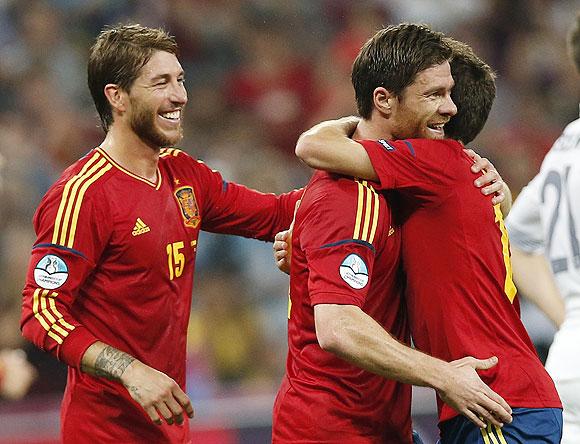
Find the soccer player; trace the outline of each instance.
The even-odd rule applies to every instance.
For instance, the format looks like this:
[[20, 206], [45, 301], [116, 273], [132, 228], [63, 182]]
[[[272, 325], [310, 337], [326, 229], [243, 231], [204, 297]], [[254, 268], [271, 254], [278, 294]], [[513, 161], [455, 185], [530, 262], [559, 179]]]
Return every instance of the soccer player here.
[[[562, 414], [560, 400], [551, 379], [543, 367], [519, 317], [519, 305], [511, 275], [508, 239], [500, 207], [491, 203], [491, 196], [482, 196], [473, 185], [476, 176], [468, 170], [472, 162], [464, 151], [462, 143], [444, 139], [448, 116], [434, 116], [429, 111], [430, 104], [437, 101], [446, 91], [420, 81], [401, 89], [398, 71], [392, 70], [386, 57], [377, 57], [385, 42], [375, 37], [364, 46], [354, 63], [353, 78], [359, 112], [362, 118], [352, 137], [358, 141], [347, 138], [352, 126], [344, 121], [322, 124], [302, 136], [297, 146], [297, 154], [312, 167], [379, 181], [380, 190], [395, 190], [399, 201], [394, 210], [396, 217], [402, 224], [402, 260], [406, 274], [406, 301], [413, 340], [418, 349], [444, 360], [452, 360], [468, 354], [477, 357], [498, 356], [499, 364], [481, 373], [483, 381], [504, 398], [513, 409], [513, 421], [502, 428], [490, 423], [481, 430], [439, 395], [438, 400], [442, 444], [526, 442], [560, 443]], [[467, 117], [455, 122], [452, 135], [465, 143], [470, 142], [485, 124], [495, 93], [493, 74], [488, 66], [464, 49], [463, 60], [468, 63], [455, 78], [459, 110]], [[418, 134], [436, 140], [416, 139], [397, 140]], [[425, 71], [439, 74], [439, 68], [434, 64]], [[455, 54], [460, 55], [462, 49], [453, 47]]]
[[[452, 363], [435, 359], [409, 347], [408, 324], [404, 302], [401, 298], [402, 283], [399, 271], [401, 232], [392, 215], [389, 200], [366, 181], [317, 172], [307, 186], [294, 220], [290, 277], [289, 348], [286, 373], [275, 402], [273, 416], [273, 443], [411, 443], [410, 404], [411, 384], [434, 387], [445, 401], [479, 425], [485, 424], [480, 417], [499, 425], [511, 419], [505, 402], [479, 380], [475, 368], [490, 369], [498, 361], [494, 358], [479, 361], [469, 357]], [[378, 52], [392, 49], [390, 69], [381, 66], [377, 73], [382, 82], [387, 72], [399, 73], [402, 94], [422, 87], [435, 90], [437, 95], [421, 108], [426, 121], [405, 130], [405, 134], [420, 136], [426, 131], [440, 132], [426, 127], [448, 120], [457, 111], [449, 95], [453, 84], [448, 63], [451, 51], [440, 35], [423, 26], [403, 25], [382, 30], [369, 42]], [[469, 175], [470, 165], [463, 165]]]
[[[578, 345], [580, 334], [580, 242], [578, 238], [580, 231], [580, 210], [575, 192], [580, 190], [580, 118], [568, 125], [544, 159], [539, 173], [520, 193], [506, 222], [510, 236], [514, 277], [522, 293], [536, 303], [559, 328], [550, 347], [546, 368], [554, 380], [563, 404], [563, 444], [580, 444], [580, 353]], [[578, 13], [569, 37], [569, 50], [579, 73], [580, 71], [580, 13]]]
[[194, 268], [200, 230], [241, 235], [266, 240], [290, 224], [300, 190], [284, 195], [263, 194], [223, 180], [220, 174], [173, 147], [182, 139], [182, 114], [187, 101], [183, 70], [178, 60], [176, 41], [163, 30], [131, 25], [109, 28], [100, 33], [91, 49], [88, 64], [88, 84], [106, 134], [102, 143], [67, 169], [42, 199], [33, 220], [38, 239], [33, 247], [23, 295], [22, 332], [25, 337], [70, 366], [61, 417], [63, 443], [190, 443], [187, 416], [193, 417], [193, 408], [185, 392], [186, 332], [190, 310]]

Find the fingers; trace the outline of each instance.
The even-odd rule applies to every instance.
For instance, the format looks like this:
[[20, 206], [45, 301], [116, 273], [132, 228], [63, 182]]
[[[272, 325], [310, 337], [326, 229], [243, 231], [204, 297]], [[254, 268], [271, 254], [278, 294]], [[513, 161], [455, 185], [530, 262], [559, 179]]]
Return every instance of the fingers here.
[[283, 254], [283, 256], [282, 257], [286, 255], [288, 249], [288, 245], [285, 241], [276, 240], [273, 245], [273, 249], [275, 257], [278, 257], [275, 255], [279, 254]]
[[280, 232], [275, 235], [275, 241], [286, 241], [287, 235], [288, 237], [289, 230], [285, 230]]
[[467, 410], [463, 412], [460, 412], [478, 427], [481, 428], [485, 428], [487, 424], [476, 415], [469, 410]]
[[162, 425], [162, 421], [156, 409], [152, 406], [144, 409], [154, 424], [158, 425]]
[[[487, 169], [481, 176], [474, 180], [475, 186], [480, 187], [487, 185], [492, 184], [492, 185], [498, 182], [502, 182], [501, 177], [498, 172], [494, 169]], [[502, 188], [503, 184], [499, 189], [494, 191], [497, 191]]]
[[501, 192], [497, 192], [495, 196], [492, 197], [492, 203], [493, 205], [500, 204], [505, 201], [506, 197], [506, 195], [504, 191], [499, 191]]
[[512, 420], [511, 413], [512, 415], [512, 410], [508, 403], [498, 394], [488, 387], [486, 387], [485, 392], [486, 396], [496, 403], [499, 407], [496, 412], [496, 416], [501, 419], [505, 422], [510, 423]]
[[493, 367], [498, 363], [498, 359], [495, 355], [491, 357], [486, 359], [476, 359], [471, 357], [465, 358], [463, 359], [466, 359], [471, 360], [467, 363], [470, 365], [475, 369], [478, 370], [484, 370], [489, 369]]
[[188, 396], [179, 388], [173, 390], [173, 395], [174, 397], [182, 408], [190, 418], [194, 418], [194, 410], [192, 406], [191, 402]]

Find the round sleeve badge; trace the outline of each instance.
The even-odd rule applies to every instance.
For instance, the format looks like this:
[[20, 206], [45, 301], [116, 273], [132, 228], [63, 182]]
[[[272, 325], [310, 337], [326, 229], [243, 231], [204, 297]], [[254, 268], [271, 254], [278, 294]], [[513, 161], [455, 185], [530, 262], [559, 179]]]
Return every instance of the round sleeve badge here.
[[362, 258], [356, 254], [352, 253], [347, 256], [342, 262], [340, 266], [340, 274], [343, 280], [350, 286], [355, 289], [361, 289], [365, 287], [369, 280], [368, 269], [366, 264]]
[[68, 277], [68, 268], [64, 260], [55, 255], [49, 254], [46, 255], [39, 261], [34, 270], [34, 277], [36, 284], [45, 289], [55, 289], [61, 287], [66, 281]]

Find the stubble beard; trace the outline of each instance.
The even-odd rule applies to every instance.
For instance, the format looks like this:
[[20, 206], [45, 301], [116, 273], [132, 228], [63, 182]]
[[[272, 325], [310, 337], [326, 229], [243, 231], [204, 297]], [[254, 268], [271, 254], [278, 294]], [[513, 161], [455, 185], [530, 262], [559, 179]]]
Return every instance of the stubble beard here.
[[173, 147], [179, 143], [183, 137], [183, 129], [181, 124], [177, 135], [173, 137], [165, 135], [164, 133], [157, 129], [156, 119], [157, 113], [154, 111], [145, 107], [138, 106], [133, 105], [135, 111], [131, 118], [131, 128], [138, 136], [148, 144], [160, 148]]

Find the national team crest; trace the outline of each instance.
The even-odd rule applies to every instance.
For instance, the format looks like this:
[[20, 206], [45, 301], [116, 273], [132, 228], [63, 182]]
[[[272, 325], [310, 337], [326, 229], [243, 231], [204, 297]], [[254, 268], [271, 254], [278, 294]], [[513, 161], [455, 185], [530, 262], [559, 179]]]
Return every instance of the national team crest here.
[[174, 194], [180, 206], [185, 225], [195, 228], [197, 227], [201, 219], [194, 192], [192, 187], [186, 186], [187, 187], [182, 187], [176, 190]]

